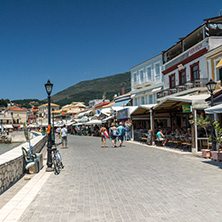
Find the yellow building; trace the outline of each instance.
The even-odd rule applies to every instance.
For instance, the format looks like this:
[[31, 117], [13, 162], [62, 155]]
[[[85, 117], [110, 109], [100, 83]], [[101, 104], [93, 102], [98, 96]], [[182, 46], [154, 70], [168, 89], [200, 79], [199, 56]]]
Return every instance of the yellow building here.
[[211, 50], [207, 53], [205, 55], [207, 59], [208, 74], [208, 78], [209, 80], [211, 79], [216, 82], [218, 83], [217, 89], [220, 85], [221, 87], [222, 77], [222, 67], [218, 69], [217, 66], [222, 59], [222, 45], [219, 46]]
[[[44, 104], [38, 107], [39, 108], [38, 113], [39, 118], [46, 118], [48, 115], [48, 103], [47, 103], [45, 104]], [[59, 110], [59, 108], [60, 106], [56, 104], [52, 103], [50, 103], [51, 113], [54, 109], [54, 111]]]
[[20, 107], [14, 107], [10, 108], [5, 112], [7, 116], [11, 116], [11, 118], [13, 119], [13, 123], [14, 127], [16, 125], [22, 125], [20, 124], [26, 123], [27, 119], [27, 111], [24, 109], [18, 108]]

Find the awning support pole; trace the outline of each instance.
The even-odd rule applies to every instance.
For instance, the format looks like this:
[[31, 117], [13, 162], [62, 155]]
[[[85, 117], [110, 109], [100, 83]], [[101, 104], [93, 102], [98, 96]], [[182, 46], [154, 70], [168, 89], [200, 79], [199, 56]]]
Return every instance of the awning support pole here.
[[156, 144], [155, 143], [155, 136], [154, 121], [154, 112], [152, 108], [150, 110], [150, 124], [152, 132], [152, 145]]
[[197, 131], [197, 127], [196, 123], [197, 119], [197, 111], [198, 110], [194, 109], [194, 114], [195, 124], [194, 129], [195, 127], [194, 131], [195, 129], [195, 137], [194, 135], [195, 139], [195, 152], [198, 152], [198, 143], [197, 136], [198, 138]]

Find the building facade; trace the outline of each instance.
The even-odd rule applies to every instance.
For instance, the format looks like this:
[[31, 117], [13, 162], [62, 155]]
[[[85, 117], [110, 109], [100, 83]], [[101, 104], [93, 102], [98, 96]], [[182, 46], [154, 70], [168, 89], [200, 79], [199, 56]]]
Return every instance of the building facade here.
[[163, 85], [162, 68], [162, 54], [160, 54], [142, 63], [135, 66], [130, 69], [131, 75], [131, 97], [133, 100], [133, 105], [136, 106], [147, 104], [155, 104], [156, 102], [157, 96], [157, 92], [162, 90]]

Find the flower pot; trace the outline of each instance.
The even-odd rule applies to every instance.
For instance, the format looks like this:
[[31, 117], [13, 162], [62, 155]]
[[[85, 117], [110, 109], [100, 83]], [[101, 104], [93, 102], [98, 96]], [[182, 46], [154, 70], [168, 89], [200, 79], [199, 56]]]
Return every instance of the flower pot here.
[[215, 151], [211, 151], [211, 159], [217, 161], [222, 161], [222, 152]]
[[202, 153], [202, 157], [208, 159], [210, 159], [211, 155], [211, 151], [208, 149], [201, 149]]

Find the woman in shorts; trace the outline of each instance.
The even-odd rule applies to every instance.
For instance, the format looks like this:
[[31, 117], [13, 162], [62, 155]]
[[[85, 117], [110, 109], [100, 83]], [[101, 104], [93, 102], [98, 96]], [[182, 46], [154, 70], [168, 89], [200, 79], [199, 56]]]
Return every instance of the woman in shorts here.
[[102, 124], [102, 126], [100, 130], [101, 140], [101, 147], [104, 147], [105, 149], [106, 145], [106, 135], [108, 135], [107, 128], [106, 130], [105, 124]]
[[116, 139], [118, 135], [117, 127], [116, 129], [114, 122], [113, 124], [112, 122], [109, 132], [110, 138], [111, 136], [112, 144], [113, 148], [117, 147], [116, 144]]

